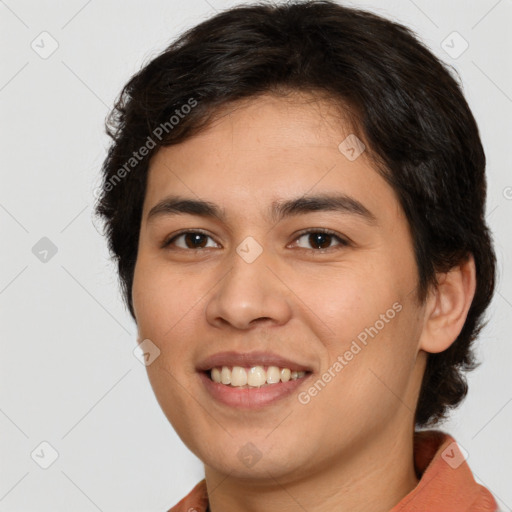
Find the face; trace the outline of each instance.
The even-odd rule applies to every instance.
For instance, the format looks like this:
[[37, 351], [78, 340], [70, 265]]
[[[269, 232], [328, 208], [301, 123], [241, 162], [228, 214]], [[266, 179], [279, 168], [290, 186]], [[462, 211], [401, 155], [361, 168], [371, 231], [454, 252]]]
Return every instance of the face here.
[[392, 189], [371, 165], [364, 150], [359, 157], [352, 139], [340, 146], [351, 132], [326, 100], [308, 101], [297, 95], [286, 100], [267, 95], [228, 107], [208, 129], [178, 145], [160, 149], [151, 161], [133, 285], [133, 301], [140, 340], [149, 339], [161, 353], [146, 369], [160, 406], [184, 442], [211, 470], [242, 477], [267, 478], [269, 473], [283, 481], [308, 475], [388, 442], [413, 425], [413, 412], [424, 366], [419, 349], [424, 310], [415, 300], [418, 275], [408, 223]]

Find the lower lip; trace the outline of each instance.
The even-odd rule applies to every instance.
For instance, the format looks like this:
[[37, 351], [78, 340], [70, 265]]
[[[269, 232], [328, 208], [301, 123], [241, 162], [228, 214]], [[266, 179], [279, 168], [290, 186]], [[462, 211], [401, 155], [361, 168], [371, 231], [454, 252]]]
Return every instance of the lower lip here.
[[205, 372], [200, 372], [199, 375], [206, 389], [213, 398], [219, 402], [232, 407], [247, 409], [259, 409], [274, 403], [290, 395], [312, 375], [307, 373], [306, 376], [301, 378], [264, 386], [259, 388], [239, 388], [214, 382], [210, 378]]

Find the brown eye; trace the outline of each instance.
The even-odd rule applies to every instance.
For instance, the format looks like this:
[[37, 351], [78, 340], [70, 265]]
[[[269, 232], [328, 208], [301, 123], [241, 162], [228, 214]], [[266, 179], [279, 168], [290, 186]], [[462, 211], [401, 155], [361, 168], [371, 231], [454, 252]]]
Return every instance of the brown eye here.
[[[305, 247], [298, 244], [300, 248], [310, 249], [311, 247], [315, 250], [323, 250], [332, 248], [338, 246], [347, 246], [348, 242], [333, 232], [326, 230], [312, 230], [303, 233], [297, 238], [298, 242], [301, 239], [305, 239], [309, 247]], [[333, 241], [336, 242], [334, 246], [332, 245]]]
[[171, 238], [171, 239], [164, 243], [164, 247], [167, 247], [173, 245], [181, 249], [202, 249], [211, 247], [215, 247], [215, 245], [207, 245], [210, 236], [198, 231], [192, 231], [188, 232], [183, 232]]

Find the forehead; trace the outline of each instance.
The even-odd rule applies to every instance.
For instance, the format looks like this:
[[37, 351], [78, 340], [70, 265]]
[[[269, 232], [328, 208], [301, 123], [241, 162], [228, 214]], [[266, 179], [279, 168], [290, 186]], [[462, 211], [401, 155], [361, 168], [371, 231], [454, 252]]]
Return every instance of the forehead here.
[[312, 194], [342, 193], [373, 205], [380, 200], [385, 210], [397, 212], [398, 203], [393, 190], [379, 174], [371, 162], [362, 137], [354, 135], [352, 126], [338, 104], [331, 100], [305, 95], [292, 95], [285, 98], [271, 95], [262, 96], [230, 104], [217, 111], [211, 123], [200, 133], [178, 144], [161, 148], [153, 157], [150, 164], [144, 214], [166, 195], [173, 195], [210, 200], [222, 206], [228, 214], [231, 207], [241, 215], [253, 203], [269, 203], [288, 198]]

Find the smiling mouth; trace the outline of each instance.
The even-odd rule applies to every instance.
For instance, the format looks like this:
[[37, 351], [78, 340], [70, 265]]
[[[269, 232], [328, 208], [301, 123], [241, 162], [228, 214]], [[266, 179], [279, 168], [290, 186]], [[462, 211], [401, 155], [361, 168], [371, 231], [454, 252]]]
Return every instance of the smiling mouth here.
[[247, 388], [245, 389], [266, 387], [285, 382], [301, 379], [312, 372], [306, 371], [295, 371], [285, 367], [271, 366], [254, 366], [250, 367], [234, 366], [223, 366], [221, 367], [215, 367], [206, 372], [208, 376], [213, 382], [235, 388]]

